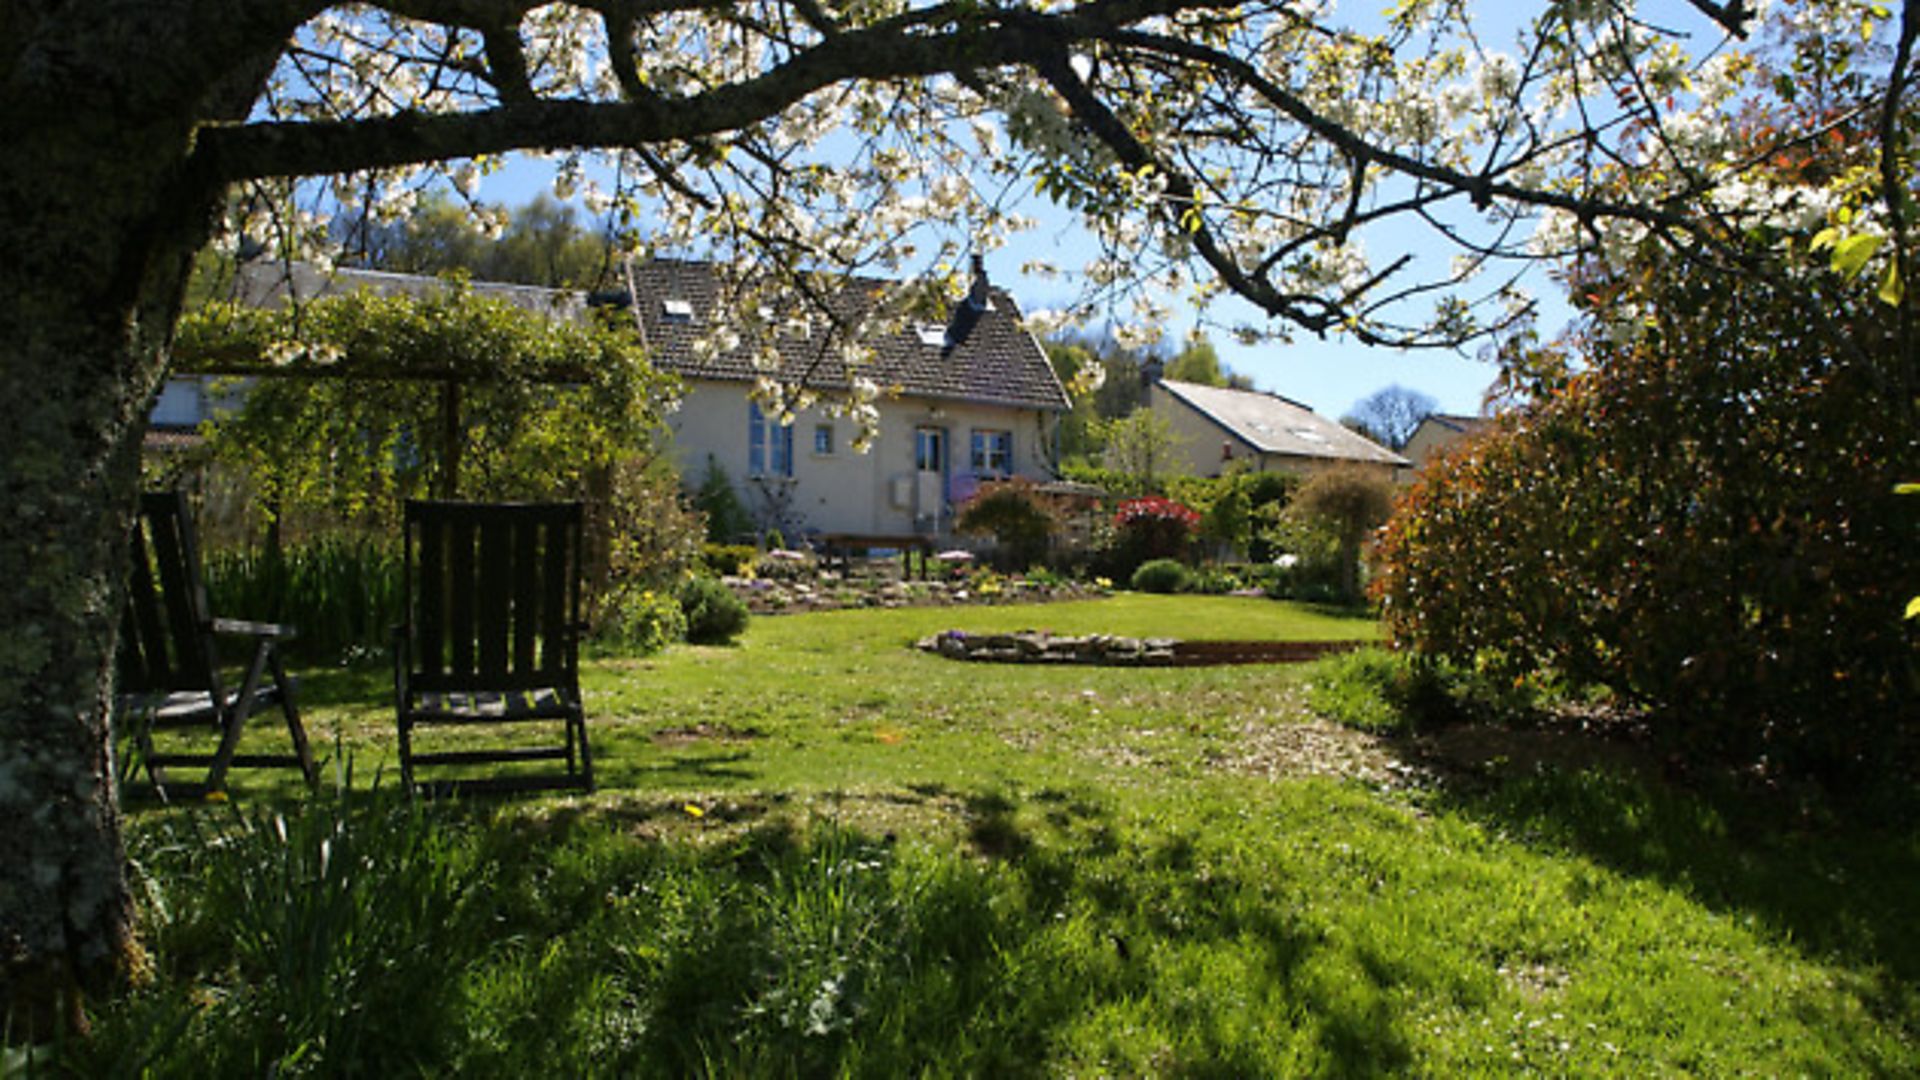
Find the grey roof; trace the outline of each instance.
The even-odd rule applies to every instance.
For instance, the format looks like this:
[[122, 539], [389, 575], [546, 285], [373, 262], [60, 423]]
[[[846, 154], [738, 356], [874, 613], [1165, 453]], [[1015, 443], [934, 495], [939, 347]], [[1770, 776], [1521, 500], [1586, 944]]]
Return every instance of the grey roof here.
[[1302, 404], [1274, 394], [1162, 379], [1154, 387], [1185, 403], [1261, 453], [1406, 466], [1409, 460], [1318, 414]]
[[[951, 302], [942, 326], [932, 327], [925, 338], [911, 326], [869, 341], [873, 358], [855, 373], [903, 396], [996, 404], [1065, 412], [1072, 405], [1040, 345], [1021, 324], [1017, 306], [1006, 292], [993, 288], [985, 311], [965, 302]], [[704, 361], [695, 357], [694, 341], [719, 326], [732, 301], [712, 265], [700, 262], [657, 258], [632, 266], [634, 305], [655, 367], [690, 378], [750, 382], [762, 373], [751, 362], [751, 342]], [[783, 334], [777, 339], [782, 368], [778, 377], [827, 390], [845, 390], [852, 380], [822, 317], [814, 319], [808, 332]], [[864, 311], [888, 282], [847, 276], [827, 305], [844, 318]], [[670, 302], [679, 314], [670, 318]]]
[[[235, 284], [235, 299], [250, 306], [267, 307], [283, 302], [290, 296], [302, 302], [325, 296], [345, 295], [364, 290], [380, 295], [404, 294], [419, 297], [451, 287], [448, 280], [431, 276], [339, 267], [327, 271], [305, 262], [286, 263], [269, 260], [243, 263]], [[577, 291], [489, 281], [474, 281], [467, 283], [474, 295], [505, 301], [530, 312], [567, 321], [578, 320], [587, 309], [587, 295]]]
[[1421, 425], [1431, 423], [1458, 434], [1470, 434], [1485, 428], [1493, 422], [1491, 418], [1479, 416], [1470, 416], [1434, 413], [1422, 418]]

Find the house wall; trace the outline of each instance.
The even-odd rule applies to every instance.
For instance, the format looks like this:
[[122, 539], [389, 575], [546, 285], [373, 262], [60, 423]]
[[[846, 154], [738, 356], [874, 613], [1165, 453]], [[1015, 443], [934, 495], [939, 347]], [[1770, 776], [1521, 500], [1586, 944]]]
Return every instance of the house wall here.
[[1171, 455], [1172, 460], [1166, 471], [1170, 473], [1200, 476], [1218, 476], [1227, 462], [1223, 460], [1222, 445], [1230, 443], [1235, 459], [1243, 460], [1252, 455], [1251, 448], [1190, 405], [1157, 387], [1148, 390], [1147, 404], [1154, 414], [1168, 423], [1174, 434], [1175, 443]]
[[[916, 521], [915, 429], [926, 424], [947, 430], [950, 475], [942, 485], [953, 495], [953, 476], [969, 473], [970, 436], [975, 429], [1012, 431], [1015, 474], [1036, 480], [1052, 479], [1051, 442], [1055, 416], [1039, 410], [910, 399], [880, 400], [880, 435], [864, 455], [853, 450], [854, 424], [818, 408], [804, 410], [793, 425], [793, 492], [789, 509], [805, 530], [870, 534], [951, 533], [950, 505], [939, 505], [934, 516]], [[689, 380], [680, 410], [668, 418], [684, 483], [695, 487], [705, 478], [709, 454], [724, 468], [750, 512], [763, 506], [763, 496], [749, 475], [749, 411], [746, 385], [735, 382]], [[815, 427], [831, 423], [835, 435], [832, 455], [814, 453]]]
[[1401, 453], [1413, 463], [1412, 469], [1406, 471], [1409, 482], [1413, 473], [1424, 467], [1427, 462], [1468, 437], [1469, 433], [1460, 431], [1436, 421], [1430, 420], [1420, 423]]

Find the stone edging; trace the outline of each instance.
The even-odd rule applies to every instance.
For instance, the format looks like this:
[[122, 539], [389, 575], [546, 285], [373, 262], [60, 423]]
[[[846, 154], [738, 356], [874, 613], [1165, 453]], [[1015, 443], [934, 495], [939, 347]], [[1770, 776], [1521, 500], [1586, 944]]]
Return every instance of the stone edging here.
[[917, 641], [916, 648], [951, 659], [983, 662], [1123, 666], [1199, 666], [1233, 664], [1303, 662], [1333, 653], [1350, 651], [1371, 643], [1360, 641], [1181, 641], [1170, 638], [1135, 638], [1110, 635], [1058, 636], [1036, 631], [972, 634], [959, 630], [949, 630]]

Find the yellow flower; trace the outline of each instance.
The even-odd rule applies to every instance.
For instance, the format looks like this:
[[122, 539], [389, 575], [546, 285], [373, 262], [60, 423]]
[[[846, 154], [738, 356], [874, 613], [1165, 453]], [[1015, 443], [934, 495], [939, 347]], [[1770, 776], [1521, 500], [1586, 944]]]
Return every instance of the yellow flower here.
[[684, 812], [690, 816], [696, 818], [700, 818], [704, 817], [704, 810], [695, 804], [689, 803], [683, 805]]

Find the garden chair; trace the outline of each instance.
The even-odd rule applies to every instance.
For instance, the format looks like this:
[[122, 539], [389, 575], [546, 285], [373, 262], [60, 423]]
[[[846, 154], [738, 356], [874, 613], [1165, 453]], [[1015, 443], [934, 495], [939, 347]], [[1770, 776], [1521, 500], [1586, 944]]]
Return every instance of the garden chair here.
[[[200, 572], [199, 557], [184, 497], [177, 491], [143, 493], [130, 544], [130, 571], [118, 655], [118, 726], [129, 734], [135, 751], [127, 757], [119, 777], [126, 782], [143, 767], [157, 795], [168, 799], [223, 791], [228, 771], [234, 767], [298, 767], [311, 787], [318, 777], [294, 699], [294, 685], [285, 670], [277, 645], [294, 635], [291, 626], [212, 617]], [[245, 723], [257, 713], [277, 704], [292, 743], [292, 753], [238, 753]], [[207, 727], [218, 741], [212, 753], [161, 751], [155, 747], [155, 728]], [[250, 651], [238, 685], [227, 683], [216, 645], [221, 638], [242, 638]], [[198, 783], [169, 781], [166, 770], [178, 766], [206, 769]]]
[[[426, 794], [593, 788], [591, 759], [578, 680], [583, 518], [580, 503], [487, 504], [411, 501], [405, 507], [403, 623], [396, 631], [396, 696], [402, 785]], [[421, 728], [457, 725], [466, 735], [445, 737], [450, 747], [422, 753], [416, 743]], [[560, 732], [535, 746], [509, 735], [510, 728], [530, 723]], [[564, 769], [539, 772], [518, 769], [519, 762], [562, 761]], [[452, 775], [450, 768], [493, 765], [489, 775]]]

